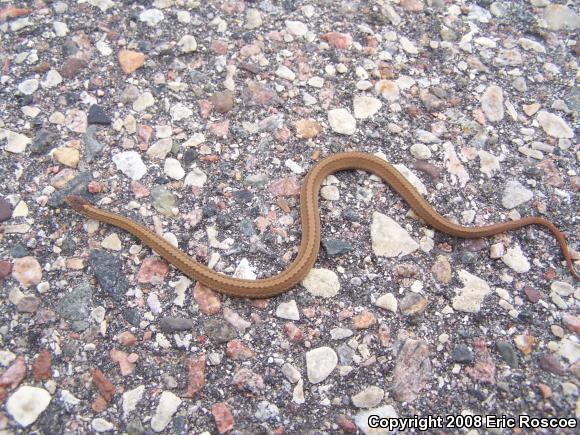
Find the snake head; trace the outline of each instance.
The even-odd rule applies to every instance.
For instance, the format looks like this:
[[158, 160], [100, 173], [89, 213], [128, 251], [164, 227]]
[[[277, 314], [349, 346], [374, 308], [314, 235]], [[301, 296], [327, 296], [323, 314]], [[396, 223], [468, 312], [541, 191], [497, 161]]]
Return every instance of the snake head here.
[[83, 198], [77, 195], [67, 195], [64, 200], [67, 204], [76, 211], [79, 212], [83, 212], [85, 206], [89, 206], [91, 204]]

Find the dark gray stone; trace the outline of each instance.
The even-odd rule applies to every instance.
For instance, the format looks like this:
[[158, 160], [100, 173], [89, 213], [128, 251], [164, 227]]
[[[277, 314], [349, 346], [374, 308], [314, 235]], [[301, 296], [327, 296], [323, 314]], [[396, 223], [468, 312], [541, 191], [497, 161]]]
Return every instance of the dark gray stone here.
[[349, 252], [353, 250], [352, 244], [346, 241], [341, 240], [337, 239], [326, 239], [321, 242], [326, 252], [329, 257], [341, 255]]
[[237, 338], [237, 333], [235, 329], [230, 324], [223, 320], [215, 319], [211, 319], [206, 321], [204, 325], [204, 329], [206, 334], [213, 342], [220, 343], [225, 343], [233, 339]]
[[248, 237], [252, 237], [251, 236], [256, 234], [256, 229], [254, 223], [251, 219], [244, 218], [239, 224], [239, 227], [242, 234]]
[[84, 155], [87, 162], [91, 162], [95, 156], [99, 154], [105, 145], [98, 141], [95, 136], [97, 131], [97, 125], [89, 125], [84, 135], [85, 151]]
[[458, 363], [471, 363], [474, 359], [474, 355], [472, 350], [464, 344], [459, 344], [453, 349], [452, 356], [453, 360]]
[[115, 301], [120, 302], [129, 287], [129, 284], [122, 270], [122, 259], [103, 250], [92, 250], [90, 254], [90, 264], [100, 286], [112, 296]]
[[102, 107], [97, 105], [93, 105], [89, 108], [89, 112], [87, 118], [88, 124], [94, 124], [107, 125], [111, 124], [111, 118], [107, 115]]
[[73, 330], [78, 332], [83, 331], [89, 327], [89, 323], [88, 321], [90, 313], [93, 291], [91, 286], [88, 282], [84, 282], [65, 295], [60, 301], [57, 306], [57, 313], [63, 318], [70, 322]]
[[505, 340], [501, 340], [496, 343], [496, 348], [498, 352], [504, 361], [513, 369], [517, 369], [519, 365], [518, 358], [514, 348], [510, 342]]
[[48, 204], [50, 207], [57, 208], [61, 207], [64, 203], [64, 198], [71, 194], [78, 195], [87, 199], [89, 199], [89, 195], [87, 187], [88, 183], [92, 179], [90, 171], [86, 171], [80, 173], [73, 179], [66, 184], [64, 188], [52, 194], [49, 199]]
[[11, 218], [12, 212], [12, 207], [10, 203], [6, 200], [2, 198], [0, 198], [0, 222], [3, 222]]
[[167, 316], [160, 320], [159, 325], [160, 330], [164, 332], [168, 332], [183, 331], [192, 329], [194, 325], [192, 320], [187, 318], [171, 316]]
[[50, 130], [42, 128], [44, 129], [39, 130], [36, 136], [33, 140], [29, 147], [31, 154], [44, 154], [48, 152], [56, 143], [58, 139], [58, 135], [54, 132]]

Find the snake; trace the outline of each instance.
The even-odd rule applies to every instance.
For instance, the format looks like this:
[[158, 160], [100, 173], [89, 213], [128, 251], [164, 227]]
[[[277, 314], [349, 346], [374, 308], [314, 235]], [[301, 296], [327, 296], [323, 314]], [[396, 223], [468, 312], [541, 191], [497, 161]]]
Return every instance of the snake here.
[[363, 170], [374, 174], [382, 179], [409, 205], [416, 215], [432, 228], [452, 236], [465, 239], [486, 237], [532, 225], [542, 226], [549, 230], [557, 240], [570, 272], [576, 280], [580, 279], [576, 272], [564, 234], [549, 220], [538, 217], [526, 217], [516, 220], [482, 226], [467, 227], [457, 224], [445, 218], [434, 209], [405, 177], [391, 164], [385, 160], [372, 154], [361, 152], [340, 152], [328, 156], [320, 160], [305, 176], [300, 192], [300, 209], [302, 236], [298, 252], [291, 264], [282, 272], [274, 276], [261, 279], [244, 279], [232, 277], [215, 271], [197, 261], [146, 227], [121, 215], [100, 209], [79, 195], [67, 195], [64, 200], [71, 208], [87, 217], [112, 225], [130, 233], [187, 276], [218, 292], [233, 296], [252, 298], [266, 298], [278, 295], [287, 291], [302, 281], [312, 268], [318, 256], [320, 245], [320, 236], [319, 189], [327, 176], [339, 171], [352, 170]]

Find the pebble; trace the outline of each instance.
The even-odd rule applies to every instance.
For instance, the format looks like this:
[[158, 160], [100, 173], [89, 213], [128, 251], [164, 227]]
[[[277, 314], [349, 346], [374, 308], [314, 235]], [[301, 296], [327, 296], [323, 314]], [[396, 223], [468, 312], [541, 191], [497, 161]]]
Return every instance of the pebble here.
[[155, 100], [153, 96], [150, 92], [145, 92], [141, 94], [140, 94], [138, 98], [134, 101], [132, 106], [134, 111], [140, 112], [144, 111], [155, 104]]
[[377, 98], [365, 96], [356, 96], [353, 100], [354, 117], [358, 119], [364, 119], [369, 118], [376, 114], [382, 107], [382, 103]]
[[291, 300], [287, 302], [283, 302], [279, 304], [276, 310], [276, 316], [280, 318], [291, 320], [295, 320], [296, 321], [300, 319], [300, 316], [297, 305], [295, 300]]
[[389, 217], [383, 214], [373, 211], [371, 227], [371, 236], [373, 253], [378, 256], [395, 257], [404, 256], [416, 251], [419, 247], [418, 243], [413, 240], [406, 230], [403, 229], [399, 224]]
[[155, 257], [147, 257], [142, 261], [137, 277], [137, 281], [140, 283], [149, 283], [155, 285], [163, 283], [165, 277], [169, 271], [169, 267], [165, 261]]
[[25, 135], [18, 133], [5, 129], [0, 128], [0, 141], [6, 140], [6, 144], [4, 148], [6, 151], [14, 154], [21, 154], [25, 152], [27, 145], [31, 143], [31, 139]]
[[123, 414], [125, 418], [129, 415], [134, 411], [141, 400], [145, 391], [145, 385], [141, 385], [133, 389], [125, 391], [122, 395], [122, 404]]
[[453, 298], [452, 306], [456, 310], [471, 313], [476, 313], [480, 311], [483, 300], [491, 291], [491, 289], [487, 283], [482, 279], [471, 274], [465, 270], [460, 270], [458, 274], [463, 284], [463, 288], [455, 290], [459, 293]]
[[258, 9], [252, 8], [248, 8], [246, 11], [246, 20], [244, 24], [244, 28], [251, 30], [255, 29], [261, 26], [262, 24], [262, 18], [260, 13]]
[[154, 415], [151, 420], [151, 428], [157, 432], [163, 432], [170, 422], [173, 416], [177, 411], [182, 402], [181, 399], [170, 391], [162, 391], [159, 402]]
[[111, 431], [115, 429], [114, 425], [108, 421], [102, 418], [96, 418], [92, 420], [91, 425], [92, 428], [95, 432], [100, 433]]
[[52, 399], [50, 393], [44, 389], [30, 386], [20, 386], [8, 399], [6, 403], [6, 410], [21, 427], [27, 427], [34, 423], [45, 410], [48, 406]]
[[11, 204], [3, 198], [0, 198], [0, 222], [4, 222], [8, 220], [12, 215], [12, 204]]
[[350, 252], [353, 248], [352, 244], [346, 241], [335, 239], [322, 239], [322, 245], [328, 257], [338, 256]]
[[320, 195], [325, 199], [331, 201], [338, 201], [340, 198], [340, 193], [338, 187], [333, 185], [329, 185], [327, 186], [323, 186], [320, 190]]
[[283, 65], [280, 65], [276, 71], [276, 75], [281, 78], [289, 81], [293, 81], [296, 77], [296, 75], [292, 70], [287, 67]]
[[193, 293], [195, 302], [199, 305], [199, 310], [204, 314], [209, 315], [214, 315], [218, 313], [221, 309], [221, 304], [219, 294], [197, 281]]
[[43, 82], [41, 82], [41, 86], [44, 88], [50, 88], [48, 89], [58, 86], [61, 82], [62, 84], [63, 79], [61, 75], [57, 70], [53, 69], [52, 69], [47, 72], [47, 73]]
[[24, 257], [15, 259], [12, 268], [12, 277], [18, 281], [22, 287], [27, 288], [38, 284], [42, 279], [42, 270], [40, 264], [37, 259], [31, 256], [26, 256]]
[[523, 186], [519, 181], [515, 180], [509, 180], [506, 184], [503, 191], [502, 196], [502, 204], [504, 208], [511, 209], [515, 208], [524, 203], [530, 201], [533, 197], [533, 192]]
[[411, 155], [416, 158], [420, 160], [427, 160], [431, 157], [432, 153], [430, 149], [425, 145], [421, 143], [415, 143], [417, 144], [413, 144], [410, 148]]
[[148, 26], [155, 27], [162, 21], [164, 20], [164, 15], [162, 11], [158, 9], [148, 9], [141, 12], [139, 16], [139, 20], [147, 24]]
[[378, 416], [379, 419], [387, 419], [385, 421], [398, 418], [398, 415], [394, 407], [390, 405], [386, 405], [379, 407], [358, 412], [354, 417], [354, 421], [357, 427], [366, 435], [387, 435], [392, 432], [386, 428], [382, 429], [369, 426], [369, 420], [371, 416]]
[[71, 322], [71, 326], [74, 331], [82, 331], [89, 327], [88, 321], [93, 292], [92, 288], [88, 282], [83, 282], [76, 287], [70, 292], [65, 294], [63, 298], [59, 302], [56, 310], [59, 315], [70, 322]]
[[254, 416], [258, 421], [263, 422], [271, 420], [275, 420], [279, 414], [279, 409], [276, 405], [271, 403], [267, 401], [262, 401], [258, 403], [257, 409]]
[[285, 21], [286, 30], [292, 35], [301, 37], [305, 35], [308, 31], [308, 28], [306, 24], [300, 21], [288, 20]]
[[469, 347], [464, 344], [459, 344], [452, 350], [452, 357], [454, 362], [464, 364], [468, 364], [474, 361], [474, 356], [473, 352]]
[[26, 95], [32, 95], [38, 88], [40, 84], [38, 80], [36, 79], [27, 79], [18, 84], [17, 88], [20, 93]]
[[107, 125], [111, 124], [111, 120], [102, 107], [94, 104], [89, 108], [89, 112], [87, 118], [88, 124], [92, 124]]
[[375, 92], [381, 96], [389, 102], [393, 102], [399, 100], [400, 96], [400, 92], [398, 84], [394, 81], [390, 80], [379, 80], [375, 85]]
[[384, 395], [384, 391], [380, 388], [375, 386], [370, 386], [365, 389], [361, 391], [357, 394], [351, 397], [352, 402], [356, 407], [361, 408], [371, 408], [375, 407], [380, 404], [383, 399]]
[[352, 317], [351, 322], [353, 329], [366, 329], [375, 324], [376, 324], [376, 318], [371, 312], [367, 311], [363, 311], [363, 312], [359, 314]]
[[234, 419], [229, 407], [225, 402], [221, 402], [213, 405], [211, 409], [212, 414], [214, 418], [219, 434], [225, 433], [233, 429], [234, 425]]
[[482, 96], [480, 100], [481, 108], [485, 115], [488, 121], [493, 122], [501, 121], [504, 117], [504, 102], [503, 91], [501, 87], [494, 85], [490, 85], [486, 90]]
[[201, 169], [197, 168], [193, 168], [185, 178], [184, 182], [184, 186], [191, 186], [200, 188], [203, 187], [207, 180], [207, 176]]
[[337, 274], [329, 269], [321, 268], [312, 268], [303, 280], [302, 284], [311, 295], [324, 298], [335, 297], [340, 289], [340, 283]]
[[54, 150], [52, 154], [55, 159], [56, 160], [64, 165], [72, 168], [76, 168], [80, 160], [80, 153], [78, 149], [67, 147], [61, 147]]
[[[145, 56], [143, 53], [131, 50], [121, 49], [118, 54], [118, 59], [120, 66], [122, 70], [125, 74], [130, 74], [143, 66], [145, 62]], [[135, 110], [140, 111], [134, 107]]]
[[546, 111], [538, 111], [537, 119], [545, 133], [552, 137], [559, 138], [573, 138], [574, 132], [562, 118], [554, 114], [550, 113]]
[[120, 258], [103, 250], [92, 250], [90, 254], [90, 264], [100, 286], [104, 290], [117, 302], [123, 298], [129, 286], [127, 279], [122, 269], [122, 262]]
[[185, 176], [185, 172], [180, 163], [177, 159], [171, 158], [166, 158], [164, 166], [164, 173], [170, 178], [176, 180], [181, 180]]
[[147, 168], [143, 162], [139, 153], [132, 151], [125, 151], [113, 155], [112, 159], [117, 169], [132, 180], [140, 180], [147, 172]]
[[513, 270], [518, 273], [524, 273], [529, 271], [531, 266], [528, 260], [524, 255], [519, 245], [515, 245], [515, 246], [508, 248], [506, 254], [503, 256], [501, 258], [504, 263]]
[[345, 135], [353, 135], [356, 130], [356, 120], [350, 113], [347, 109], [341, 108], [328, 111], [328, 121], [330, 126], [334, 132]]
[[170, 108], [170, 114], [173, 121], [176, 122], [192, 117], [193, 111], [188, 107], [181, 103], [177, 103]]
[[234, 94], [229, 90], [224, 90], [226, 91], [217, 92], [213, 94], [211, 98], [211, 102], [215, 110], [219, 113], [226, 113], [232, 110], [234, 106], [235, 101], [234, 100]]
[[206, 333], [211, 340], [217, 343], [226, 343], [231, 340], [237, 338], [237, 333], [235, 329], [230, 324], [225, 321], [218, 319], [209, 319], [204, 324], [204, 328]]
[[336, 353], [331, 347], [321, 347], [308, 351], [306, 354], [306, 362], [307, 374], [309, 381], [313, 384], [319, 383], [325, 380], [332, 372], [338, 364], [338, 358]]
[[187, 318], [172, 316], [166, 316], [159, 321], [159, 327], [161, 331], [166, 332], [173, 332], [184, 331], [188, 330], [193, 329], [194, 325], [192, 320]]
[[391, 293], [386, 293], [378, 298], [375, 302], [375, 306], [376, 305], [381, 308], [388, 310], [394, 313], [396, 313], [398, 308], [398, 302], [395, 296]]
[[177, 45], [180, 49], [182, 53], [191, 53], [196, 51], [197, 49], [197, 42], [194, 36], [192, 35], [184, 35], [179, 41]]
[[573, 10], [564, 5], [558, 4], [548, 4], [543, 10], [541, 16], [542, 20], [539, 21], [540, 26], [547, 28], [554, 31], [567, 30], [577, 30], [580, 26], [580, 16]]
[[425, 310], [428, 304], [428, 300], [424, 297], [417, 293], [412, 292], [405, 295], [399, 304], [402, 312], [406, 315], [413, 315], [422, 314]]

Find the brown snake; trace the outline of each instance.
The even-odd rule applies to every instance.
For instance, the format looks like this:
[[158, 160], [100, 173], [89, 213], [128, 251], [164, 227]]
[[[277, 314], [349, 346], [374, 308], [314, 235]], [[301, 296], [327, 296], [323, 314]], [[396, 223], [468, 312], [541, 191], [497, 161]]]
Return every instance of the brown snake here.
[[217, 291], [230, 295], [253, 298], [265, 298], [285, 292], [302, 280], [312, 267], [318, 255], [320, 242], [320, 220], [318, 204], [318, 194], [321, 183], [328, 175], [338, 171], [353, 169], [361, 169], [375, 174], [380, 177], [404, 199], [418, 216], [433, 228], [450, 235], [465, 238], [478, 238], [492, 235], [534, 224], [543, 226], [550, 230], [557, 240], [571, 273], [576, 279], [580, 279], [574, 268], [571, 256], [563, 234], [548, 220], [536, 217], [528, 217], [517, 220], [480, 227], [466, 227], [451, 222], [435, 211], [407, 180], [390, 164], [382, 159], [370, 154], [359, 152], [334, 154], [321, 160], [307, 175], [301, 188], [300, 199], [302, 230], [302, 238], [298, 254], [295, 259], [287, 269], [278, 275], [264, 279], [252, 280], [233, 278], [216, 272], [196, 261], [147, 228], [125, 217], [99, 209], [80, 197], [71, 195], [66, 197], [66, 201], [72, 208], [90, 218], [104, 222], [128, 231], [188, 276]]

